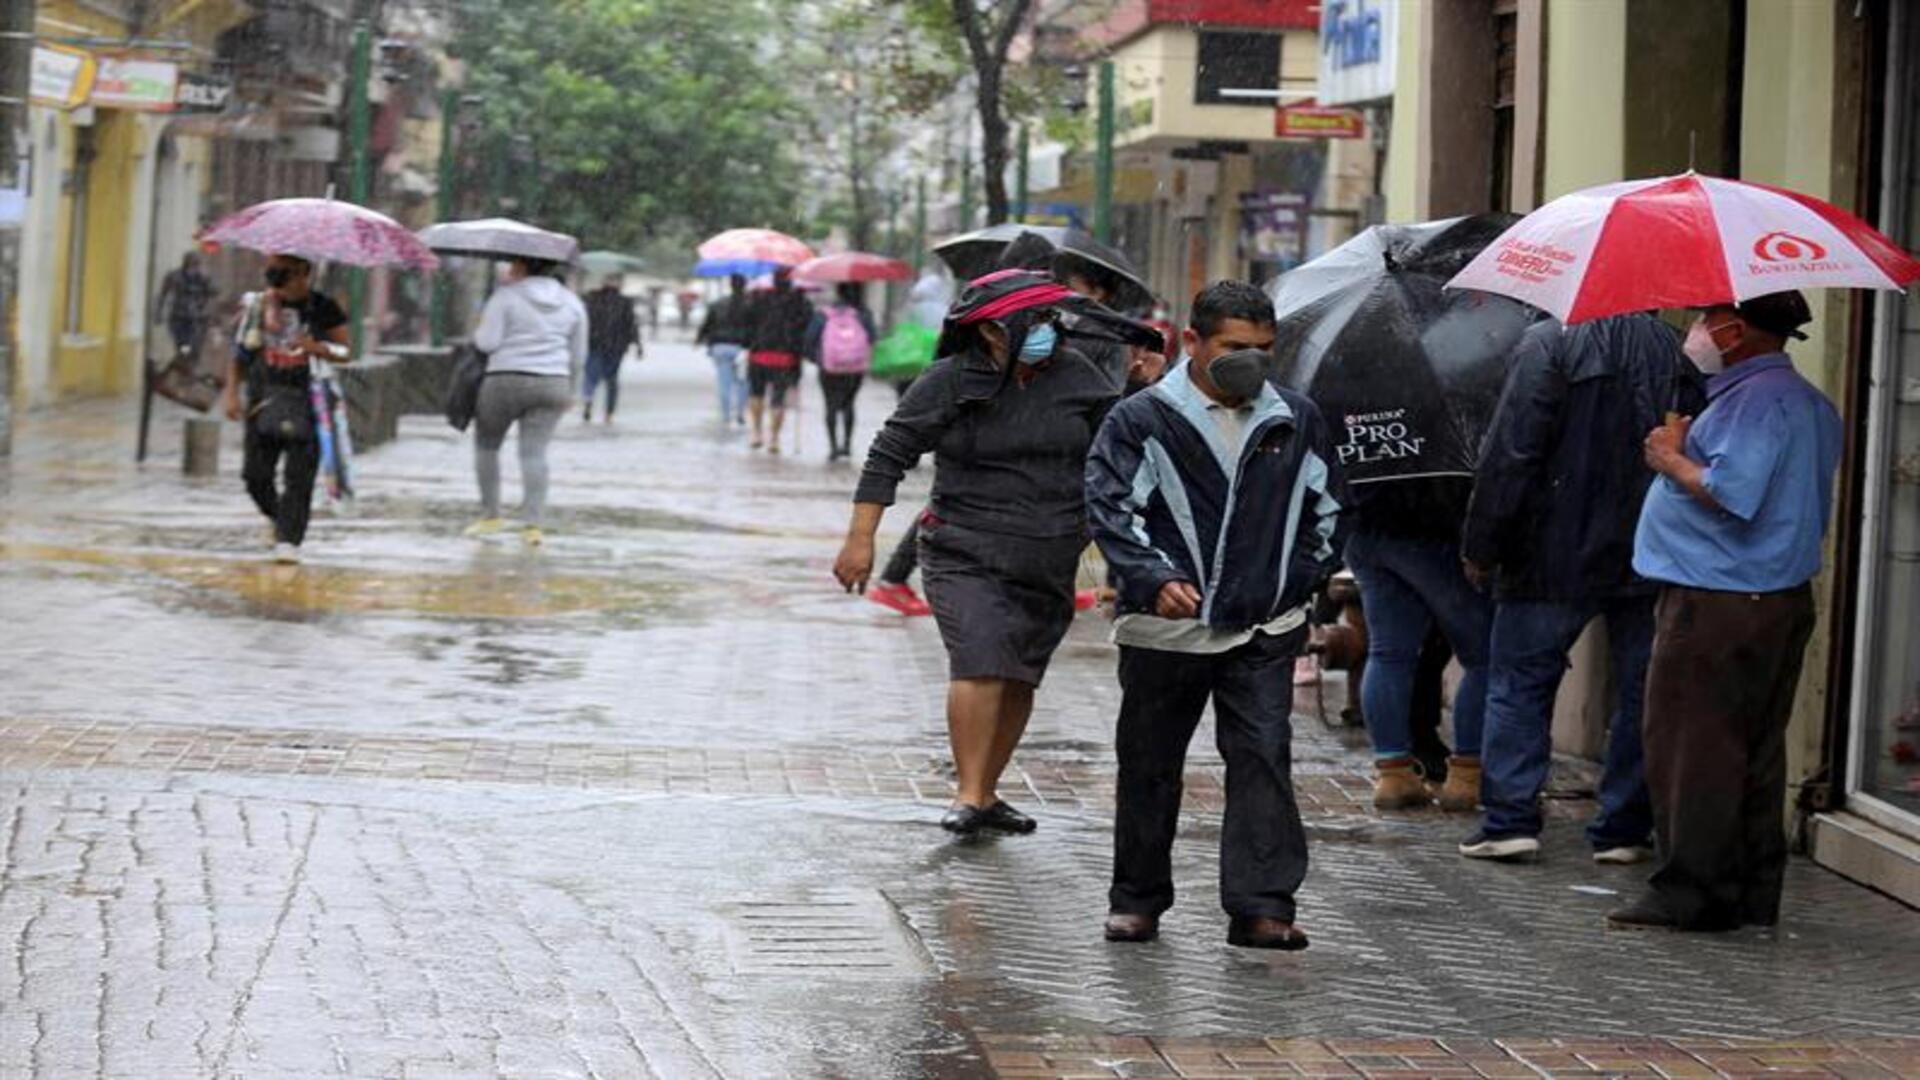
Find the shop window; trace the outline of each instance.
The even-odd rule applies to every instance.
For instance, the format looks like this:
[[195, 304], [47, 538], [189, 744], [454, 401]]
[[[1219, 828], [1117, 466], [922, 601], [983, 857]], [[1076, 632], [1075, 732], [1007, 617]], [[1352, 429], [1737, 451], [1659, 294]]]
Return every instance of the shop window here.
[[1214, 31], [1201, 31], [1198, 35], [1198, 55], [1195, 104], [1239, 105], [1273, 109], [1280, 82], [1281, 37], [1271, 33]]
[[74, 128], [75, 143], [71, 170], [67, 178], [67, 193], [70, 199], [70, 218], [64, 327], [65, 333], [75, 335], [83, 333], [86, 295], [86, 257], [90, 211], [89, 189], [91, 168], [97, 153], [94, 128], [90, 125]]
[[1515, 94], [1518, 29], [1517, 0], [1497, 0], [1493, 7], [1495, 48], [1494, 81], [1492, 100], [1493, 128], [1492, 133], [1489, 206], [1494, 212], [1511, 210], [1515, 123]]
[[[1874, 381], [1875, 434], [1867, 455], [1868, 514], [1863, 563], [1862, 598], [1867, 614], [1860, 643], [1868, 663], [1855, 746], [1856, 790], [1911, 815], [1920, 815], [1920, 296], [1881, 295], [1890, 318], [1878, 345], [1876, 364], [1881, 373]], [[1905, 56], [1893, 52], [1898, 93], [1890, 95], [1888, 230], [1905, 249], [1920, 245], [1920, 79], [1914, 78], [1914, 46], [1920, 45], [1920, 18], [1907, 18], [1904, 27]]]

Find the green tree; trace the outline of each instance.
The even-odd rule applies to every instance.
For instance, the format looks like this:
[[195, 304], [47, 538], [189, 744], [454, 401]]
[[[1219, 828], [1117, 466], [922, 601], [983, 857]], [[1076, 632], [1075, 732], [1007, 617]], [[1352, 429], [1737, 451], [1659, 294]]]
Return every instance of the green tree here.
[[1032, 5], [1031, 0], [918, 0], [922, 4], [944, 3], [950, 12], [953, 27], [963, 41], [972, 67], [976, 105], [981, 129], [981, 161], [988, 225], [1006, 222], [1011, 208], [1004, 178], [1010, 158], [1010, 126], [1007, 116], [1008, 62], [1012, 43], [1027, 21]]
[[489, 176], [470, 181], [516, 200], [519, 215], [580, 236], [588, 246], [639, 249], [666, 236], [701, 235], [732, 226], [754, 225], [805, 231], [800, 211], [803, 171], [795, 147], [807, 120], [769, 53], [781, 27], [764, 0], [471, 0], [461, 8], [460, 53], [468, 66], [466, 91], [482, 97], [481, 156]]

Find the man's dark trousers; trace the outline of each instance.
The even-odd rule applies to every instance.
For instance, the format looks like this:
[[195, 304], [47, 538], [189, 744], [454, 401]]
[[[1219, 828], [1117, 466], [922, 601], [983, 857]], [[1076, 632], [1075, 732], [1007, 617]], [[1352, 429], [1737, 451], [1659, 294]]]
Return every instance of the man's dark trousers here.
[[1177, 826], [1186, 751], [1210, 697], [1215, 707], [1218, 748], [1226, 764], [1226, 810], [1221, 842], [1221, 890], [1223, 907], [1232, 917], [1273, 917], [1292, 922], [1295, 912], [1294, 894], [1304, 878], [1308, 860], [1305, 836], [1291, 779], [1291, 721], [1293, 664], [1306, 635], [1301, 631], [1279, 637], [1265, 635], [1220, 654], [1193, 654], [1121, 646], [1119, 671], [1123, 695], [1117, 737], [1119, 767], [1113, 880], [1109, 900], [1113, 912], [1159, 916], [1174, 903], [1170, 853]]
[[1783, 824], [1786, 771], [1785, 735], [1815, 613], [1810, 587], [1765, 594], [1719, 592], [1669, 586], [1659, 600], [1645, 720], [1645, 756], [1660, 858], [1650, 884], [1682, 927], [1716, 929], [1777, 922], [1787, 852]]
[[[244, 445], [243, 476], [249, 493], [262, 513], [274, 522], [277, 540], [298, 546], [303, 542], [310, 518], [313, 492], [320, 462], [319, 444], [313, 439], [286, 439], [257, 431], [249, 424]], [[285, 460], [283, 492], [276, 487], [277, 467], [283, 456]]]

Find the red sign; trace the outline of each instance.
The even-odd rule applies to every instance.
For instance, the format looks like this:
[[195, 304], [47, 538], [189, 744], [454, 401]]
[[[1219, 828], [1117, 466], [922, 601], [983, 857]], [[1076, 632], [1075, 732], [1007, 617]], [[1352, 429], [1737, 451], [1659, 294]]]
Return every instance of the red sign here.
[[1151, 24], [1184, 23], [1246, 28], [1317, 30], [1320, 23], [1320, 3], [1315, 0], [1148, 0], [1148, 17]]
[[1279, 108], [1276, 113], [1275, 135], [1284, 138], [1317, 138], [1356, 139], [1365, 137], [1365, 121], [1362, 113], [1358, 110], [1323, 106], [1302, 105]]

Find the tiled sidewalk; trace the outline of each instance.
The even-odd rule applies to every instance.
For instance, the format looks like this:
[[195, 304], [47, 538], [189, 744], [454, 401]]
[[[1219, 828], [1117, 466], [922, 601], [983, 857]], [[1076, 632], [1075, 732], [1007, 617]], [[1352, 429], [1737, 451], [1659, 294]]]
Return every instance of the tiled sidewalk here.
[[1724, 1040], [1640, 1039], [1160, 1039], [1139, 1037], [1039, 1038], [988, 1036], [983, 1039], [995, 1074], [1008, 1080], [1088, 1078], [1203, 1078], [1358, 1077], [1372, 1078], [1457, 1077], [1516, 1078], [1579, 1076], [1685, 1078], [1699, 1077], [1810, 1077], [1887, 1078], [1920, 1076], [1920, 1039], [1812, 1040], [1743, 1043]]

